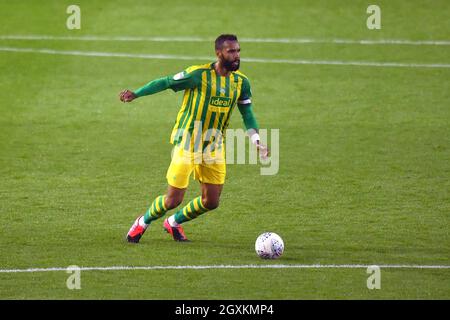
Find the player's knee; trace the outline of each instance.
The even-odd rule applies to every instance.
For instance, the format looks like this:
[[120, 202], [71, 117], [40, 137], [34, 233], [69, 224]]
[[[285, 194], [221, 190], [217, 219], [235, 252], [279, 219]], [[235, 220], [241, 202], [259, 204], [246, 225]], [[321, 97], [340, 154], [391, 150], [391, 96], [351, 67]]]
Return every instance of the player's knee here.
[[219, 199], [217, 198], [202, 198], [202, 203], [204, 207], [210, 210], [216, 209], [219, 205]]

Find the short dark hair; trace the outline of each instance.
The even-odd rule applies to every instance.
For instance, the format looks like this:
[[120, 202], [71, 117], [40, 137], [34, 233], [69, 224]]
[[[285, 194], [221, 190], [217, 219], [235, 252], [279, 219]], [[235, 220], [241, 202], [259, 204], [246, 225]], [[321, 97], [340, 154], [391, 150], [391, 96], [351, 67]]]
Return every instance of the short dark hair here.
[[238, 41], [237, 36], [232, 34], [221, 34], [215, 41], [215, 49], [218, 50], [222, 49], [224, 41]]

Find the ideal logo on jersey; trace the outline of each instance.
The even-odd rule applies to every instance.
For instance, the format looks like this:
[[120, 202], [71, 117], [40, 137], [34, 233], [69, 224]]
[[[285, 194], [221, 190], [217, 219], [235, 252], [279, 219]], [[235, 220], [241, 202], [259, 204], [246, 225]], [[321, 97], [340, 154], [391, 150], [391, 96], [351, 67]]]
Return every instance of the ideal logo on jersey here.
[[218, 107], [230, 107], [231, 105], [231, 98], [225, 97], [220, 97], [214, 96], [210, 98], [210, 100], [209, 104]]

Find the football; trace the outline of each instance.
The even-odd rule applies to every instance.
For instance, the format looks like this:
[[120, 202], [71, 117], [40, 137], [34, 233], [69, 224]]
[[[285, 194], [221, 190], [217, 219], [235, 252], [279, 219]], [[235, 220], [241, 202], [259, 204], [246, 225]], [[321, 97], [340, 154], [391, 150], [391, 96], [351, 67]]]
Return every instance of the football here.
[[284, 250], [284, 243], [282, 239], [278, 234], [271, 232], [265, 232], [258, 236], [255, 243], [255, 248], [257, 255], [263, 259], [274, 259], [279, 258], [283, 254]]

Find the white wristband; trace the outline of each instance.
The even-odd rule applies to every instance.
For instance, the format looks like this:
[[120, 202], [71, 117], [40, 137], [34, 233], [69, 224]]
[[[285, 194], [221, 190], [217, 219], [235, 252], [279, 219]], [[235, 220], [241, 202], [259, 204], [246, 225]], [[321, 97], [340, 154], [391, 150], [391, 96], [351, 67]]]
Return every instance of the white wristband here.
[[258, 133], [254, 133], [250, 138], [252, 143], [255, 144], [257, 144], [257, 141], [261, 140], [260, 139], [260, 137]]

